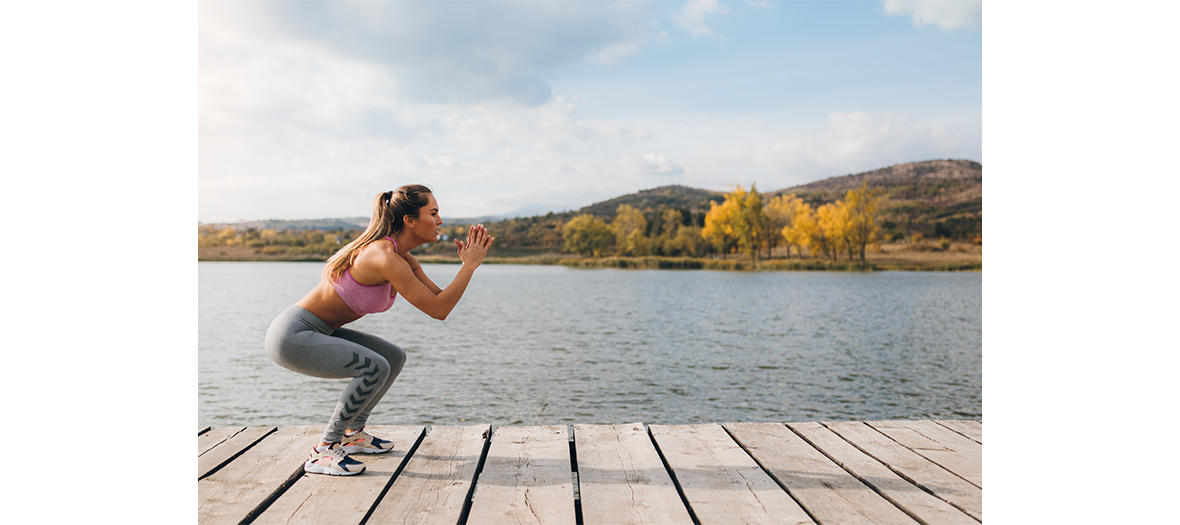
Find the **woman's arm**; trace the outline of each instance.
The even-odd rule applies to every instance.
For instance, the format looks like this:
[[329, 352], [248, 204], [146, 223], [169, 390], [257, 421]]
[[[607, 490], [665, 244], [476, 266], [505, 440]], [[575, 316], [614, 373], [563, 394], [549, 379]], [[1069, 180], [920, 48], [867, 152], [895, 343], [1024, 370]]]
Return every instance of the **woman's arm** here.
[[411, 269], [416, 278], [423, 284], [433, 293], [436, 295], [441, 292], [441, 288], [431, 281], [422, 269], [421, 265], [410, 253], [406, 253], [403, 257]]
[[[375, 255], [387, 260], [380, 261], [381, 275], [393, 285], [394, 289], [415, 307], [434, 318], [441, 320], [446, 318], [462, 296], [475, 270], [482, 262], [494, 238], [490, 237], [482, 226], [473, 226], [466, 242], [456, 241], [460, 258], [463, 262], [455, 278], [447, 287], [436, 292], [419, 278], [406, 259], [397, 255], [393, 249], [381, 250]], [[422, 268], [418, 265], [419, 273]]]

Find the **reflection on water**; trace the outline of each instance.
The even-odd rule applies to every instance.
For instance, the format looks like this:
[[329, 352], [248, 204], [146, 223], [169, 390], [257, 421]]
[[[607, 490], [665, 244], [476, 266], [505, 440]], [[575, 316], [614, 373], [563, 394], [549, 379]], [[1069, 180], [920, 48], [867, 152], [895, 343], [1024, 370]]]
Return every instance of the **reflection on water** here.
[[[579, 269], [550, 266], [480, 266], [464, 297], [445, 322], [433, 320], [400, 298], [389, 312], [365, 317], [349, 327], [382, 336], [410, 354], [401, 376], [370, 417], [371, 424], [454, 424], [462, 422], [522, 425], [646, 422], [664, 424], [737, 421], [803, 421], [906, 418], [982, 418], [982, 275], [978, 273], [907, 273], [739, 272]], [[263, 353], [263, 337], [271, 320], [316, 285], [321, 263], [199, 263], [199, 425], [324, 425], [346, 381], [306, 377], [277, 366]], [[448, 284], [459, 266], [423, 265], [435, 283]]]

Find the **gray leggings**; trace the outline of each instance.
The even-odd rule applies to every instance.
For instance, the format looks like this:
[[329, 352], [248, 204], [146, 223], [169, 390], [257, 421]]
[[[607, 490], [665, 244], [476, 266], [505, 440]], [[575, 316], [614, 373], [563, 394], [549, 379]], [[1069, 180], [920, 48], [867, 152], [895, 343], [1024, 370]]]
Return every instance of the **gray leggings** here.
[[407, 354], [399, 347], [375, 336], [344, 328], [334, 330], [314, 314], [296, 305], [281, 313], [271, 324], [266, 334], [265, 345], [268, 356], [278, 364], [293, 371], [320, 378], [353, 378], [341, 395], [322, 437], [324, 443], [340, 442], [346, 429], [358, 429], [364, 426], [372, 409], [388, 390], [402, 369]]

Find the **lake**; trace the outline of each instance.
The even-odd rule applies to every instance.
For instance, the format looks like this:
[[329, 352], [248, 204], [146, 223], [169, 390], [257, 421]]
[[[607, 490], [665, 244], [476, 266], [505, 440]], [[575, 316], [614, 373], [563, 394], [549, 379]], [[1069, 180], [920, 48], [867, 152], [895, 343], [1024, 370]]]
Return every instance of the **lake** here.
[[[407, 350], [408, 360], [397, 382], [373, 412], [369, 424], [462, 424], [529, 425], [645, 422], [667, 424], [738, 421], [808, 421], [882, 419], [969, 419], [982, 418], [982, 273], [749, 272], [577, 269], [556, 266], [482, 265], [446, 322], [429, 318], [400, 297], [390, 311], [365, 317], [347, 327], [383, 337]], [[198, 263], [198, 424], [211, 426], [324, 425], [348, 380], [310, 378], [282, 368], [266, 357], [262, 340], [271, 320], [317, 284], [321, 263], [203, 262]], [[450, 282], [459, 266], [425, 264], [425, 272], [441, 287]]]

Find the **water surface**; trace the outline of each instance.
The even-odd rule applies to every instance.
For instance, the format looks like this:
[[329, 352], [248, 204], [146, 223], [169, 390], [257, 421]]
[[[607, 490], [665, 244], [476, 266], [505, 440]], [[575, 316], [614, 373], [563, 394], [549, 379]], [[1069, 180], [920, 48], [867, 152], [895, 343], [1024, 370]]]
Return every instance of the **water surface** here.
[[[382, 336], [406, 350], [409, 356], [402, 374], [370, 418], [370, 424], [455, 424], [463, 422], [521, 425], [645, 422], [667, 424], [737, 421], [815, 421], [820, 420], [982, 418], [982, 275], [978, 273], [745, 272], [577, 269], [554, 266], [481, 265], [465, 295], [446, 321], [433, 320], [400, 298], [389, 312], [367, 316], [348, 327]], [[347, 381], [306, 377], [277, 366], [264, 354], [263, 338], [270, 321], [315, 286], [322, 263], [203, 262], [199, 264], [199, 327], [198, 420], [199, 425], [323, 425]], [[444, 287], [459, 268], [455, 265], [423, 265], [431, 280]]]

